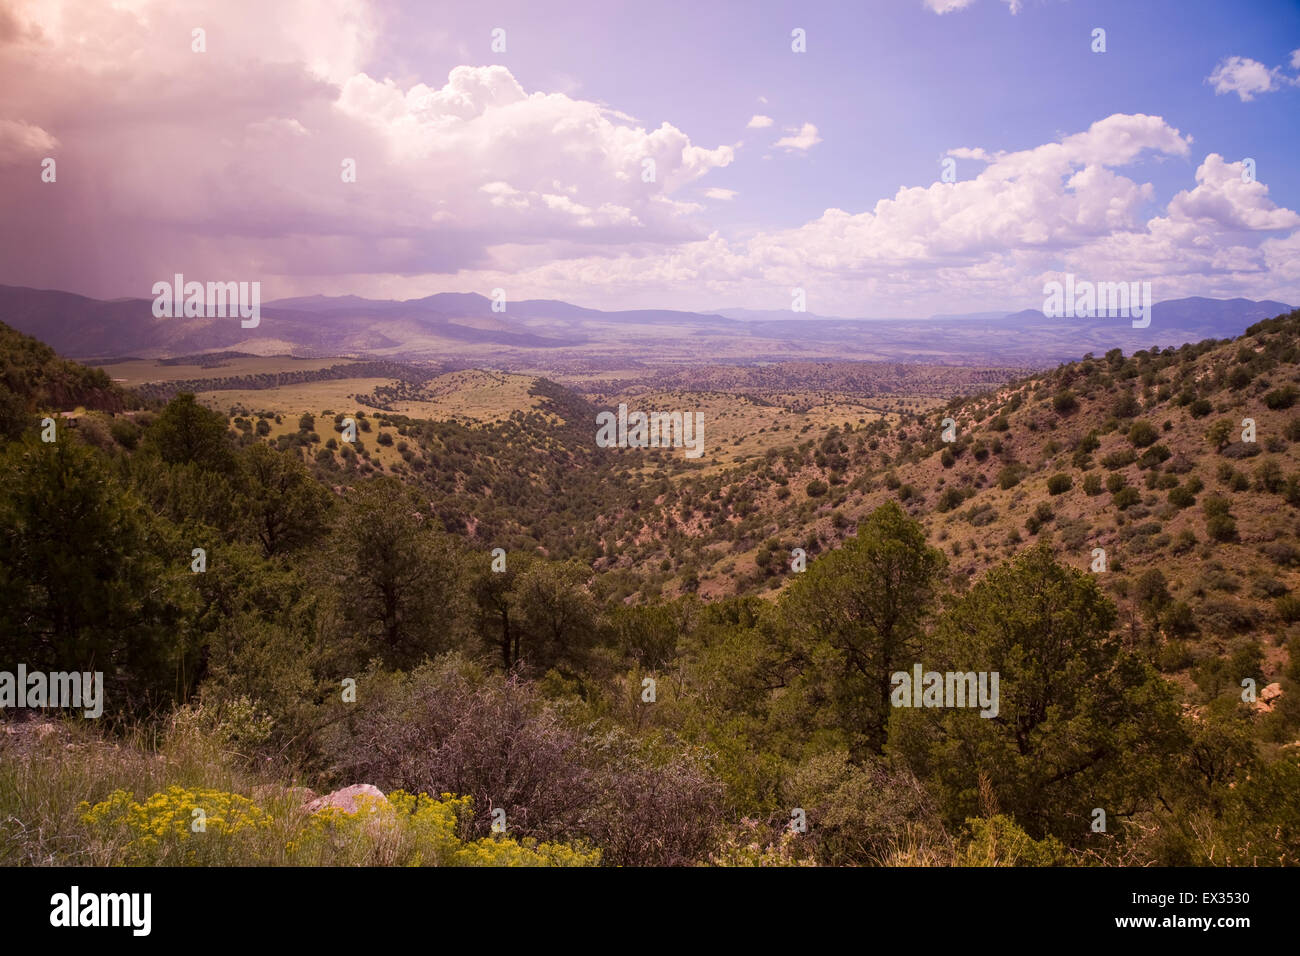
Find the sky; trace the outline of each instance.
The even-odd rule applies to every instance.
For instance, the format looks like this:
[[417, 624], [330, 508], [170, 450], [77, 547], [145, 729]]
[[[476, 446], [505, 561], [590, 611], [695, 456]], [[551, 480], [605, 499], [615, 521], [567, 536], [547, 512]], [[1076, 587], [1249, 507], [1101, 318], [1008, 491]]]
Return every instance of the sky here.
[[860, 0], [856, 2], [444, 3], [425, 0], [0, 0], [0, 284], [62, 289], [102, 298], [147, 297], [158, 280], [261, 281], [264, 299], [309, 293], [407, 299], [447, 290], [562, 300], [589, 307], [790, 310], [799, 288], [810, 314], [895, 318], [1037, 307], [1049, 280], [1150, 281], [1156, 301], [1190, 295], [1300, 300], [1300, 0]]

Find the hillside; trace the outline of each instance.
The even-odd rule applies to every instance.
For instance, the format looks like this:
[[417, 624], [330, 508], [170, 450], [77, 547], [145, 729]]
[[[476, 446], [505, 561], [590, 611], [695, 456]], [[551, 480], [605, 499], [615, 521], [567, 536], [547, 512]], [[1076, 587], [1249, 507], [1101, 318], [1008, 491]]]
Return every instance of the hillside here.
[[37, 411], [71, 410], [78, 407], [109, 412], [121, 411], [133, 400], [102, 371], [60, 358], [49, 346], [0, 322], [0, 429], [7, 438], [18, 434]]
[[[1184, 673], [1194, 662], [1251, 641], [1261, 647], [1269, 674], [1280, 669], [1284, 644], [1300, 614], [1300, 445], [1300, 311], [1253, 325], [1241, 339], [1124, 356], [1118, 350], [962, 400], [921, 418], [845, 427], [711, 483], [688, 482], [658, 502], [644, 529], [679, 528], [670, 539], [702, 557], [683, 585], [713, 595], [759, 587], [781, 588], [789, 579], [790, 547], [803, 546], [813, 555], [852, 537], [860, 520], [886, 500], [897, 499], [950, 557], [950, 570], [959, 588], [1035, 542], [1047, 543], [1062, 562], [1088, 572], [1104, 549], [1103, 587], [1118, 601], [1130, 630], [1157, 640], [1164, 669]], [[942, 442], [940, 422], [947, 416], [956, 420], [956, 441]], [[1254, 420], [1255, 442], [1241, 441], [1245, 417]]]
[[[1297, 851], [1294, 794], [1300, 729], [1297, 356], [1300, 312], [1259, 323], [1237, 341], [1090, 358], [919, 412], [812, 415], [719, 391], [670, 393], [727, 415], [748, 458], [732, 465], [688, 461], [673, 451], [596, 448], [591, 435], [596, 405], [553, 381], [482, 370], [297, 381], [275, 388], [263, 363], [232, 354], [212, 364], [215, 412], [184, 392], [130, 419], [92, 412], [49, 444], [31, 428], [0, 445], [0, 652], [51, 671], [106, 660], [104, 724], [7, 733], [0, 740], [0, 856], [9, 862], [169, 862], [182, 844], [127, 844], [119, 810], [198, 799], [175, 784], [201, 785], [205, 799], [294, 822], [293, 794], [373, 784], [393, 807], [412, 811], [409, 793], [454, 794], [460, 841], [492, 841], [493, 809], [504, 807], [515, 833], [569, 859], [624, 865], [700, 864], [1291, 864]], [[1001, 675], [1000, 712], [894, 710], [889, 675], [916, 664]], [[441, 421], [365, 405], [352, 382], [394, 382], [446, 407]], [[297, 837], [210, 846], [211, 861], [293, 863], [304, 846]], [[305, 389], [356, 403], [293, 415], [283, 401]], [[320, 862], [393, 860], [367, 841], [345, 858], [325, 844], [308, 852]], [[9, 350], [41, 357], [42, 376], [73, 373], [35, 343], [13, 335]], [[790, 838], [791, 806], [806, 813], [807, 834]], [[109, 766], [105, 774], [79, 771], [83, 751]], [[166, 373], [185, 383], [198, 365], [167, 365]], [[1256, 442], [1238, 441], [1241, 418], [1253, 418]], [[1111, 813], [1109, 830], [1090, 827], [1094, 807]], [[802, 574], [789, 567], [794, 546], [810, 557]], [[230, 395], [266, 404], [224, 409]], [[940, 436], [944, 417], [955, 419], [954, 442]]]

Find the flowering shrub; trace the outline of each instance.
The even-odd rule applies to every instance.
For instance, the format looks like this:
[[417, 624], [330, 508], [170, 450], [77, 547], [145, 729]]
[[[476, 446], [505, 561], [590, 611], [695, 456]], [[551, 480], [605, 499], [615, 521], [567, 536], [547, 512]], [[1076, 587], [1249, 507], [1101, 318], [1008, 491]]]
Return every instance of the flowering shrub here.
[[126, 790], [117, 790], [95, 806], [83, 801], [77, 809], [82, 823], [90, 829], [96, 857], [108, 865], [341, 865], [469, 866], [598, 866], [601, 855], [599, 849], [494, 836], [470, 841], [461, 838], [473, 817], [472, 798], [444, 794], [438, 799], [397, 790], [384, 799], [359, 797], [356, 813], [332, 807], [310, 815], [294, 808], [278, 818], [241, 795], [208, 789], [191, 789], [175, 786], [139, 802]]
[[473, 817], [473, 798], [443, 794], [440, 800], [399, 790], [389, 794], [386, 801], [360, 796], [358, 812], [348, 813], [334, 807], [311, 816], [286, 847], [290, 861], [337, 865], [341, 863], [420, 866], [593, 866], [599, 863], [601, 851], [557, 843], [539, 843], [531, 838], [521, 841], [500, 837], [487, 837], [472, 841], [464, 841], [458, 835]]
[[271, 826], [272, 816], [241, 795], [210, 789], [190, 789], [174, 786], [139, 803], [125, 790], [116, 790], [104, 801], [94, 805], [84, 802], [78, 807], [82, 822], [117, 848], [114, 862], [130, 864], [174, 865], [212, 862], [212, 849], [224, 855]]

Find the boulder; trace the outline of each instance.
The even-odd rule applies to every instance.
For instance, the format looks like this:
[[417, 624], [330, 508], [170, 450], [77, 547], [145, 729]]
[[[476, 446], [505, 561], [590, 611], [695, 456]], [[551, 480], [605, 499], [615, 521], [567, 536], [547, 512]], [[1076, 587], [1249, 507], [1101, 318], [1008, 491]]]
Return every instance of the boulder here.
[[1267, 713], [1272, 712], [1279, 699], [1284, 695], [1280, 683], [1275, 682], [1267, 685], [1259, 692], [1259, 696], [1254, 706], [1257, 712]]
[[305, 803], [302, 808], [305, 812], [314, 813], [334, 807], [350, 814], [358, 812], [362, 807], [359, 798], [366, 797], [374, 798], [379, 803], [371, 807], [372, 811], [380, 806], [387, 806], [385, 795], [375, 786], [368, 784], [357, 784], [333, 792]]

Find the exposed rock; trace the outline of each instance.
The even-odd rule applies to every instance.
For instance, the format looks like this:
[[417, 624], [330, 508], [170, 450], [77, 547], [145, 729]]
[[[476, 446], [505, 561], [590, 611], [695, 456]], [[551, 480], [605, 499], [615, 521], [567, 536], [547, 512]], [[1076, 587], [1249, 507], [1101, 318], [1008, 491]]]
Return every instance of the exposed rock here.
[[361, 803], [358, 798], [365, 797], [375, 798], [382, 805], [387, 805], [385, 795], [375, 786], [368, 784], [357, 784], [333, 792], [304, 804], [302, 809], [312, 814], [330, 808], [337, 808], [349, 814], [358, 812], [361, 808]]
[[1267, 713], [1273, 710], [1278, 700], [1283, 696], [1283, 691], [1279, 682], [1275, 682], [1267, 685], [1260, 691], [1259, 697], [1255, 704], [1255, 710]]

